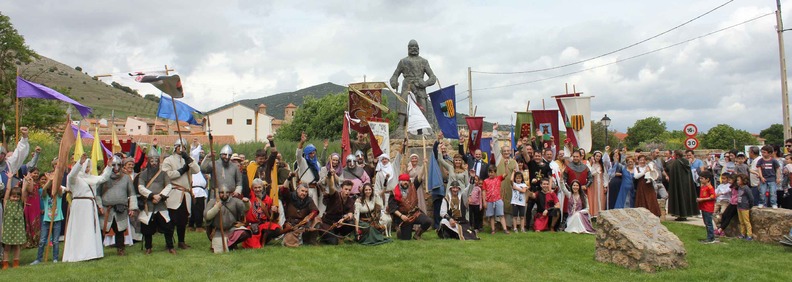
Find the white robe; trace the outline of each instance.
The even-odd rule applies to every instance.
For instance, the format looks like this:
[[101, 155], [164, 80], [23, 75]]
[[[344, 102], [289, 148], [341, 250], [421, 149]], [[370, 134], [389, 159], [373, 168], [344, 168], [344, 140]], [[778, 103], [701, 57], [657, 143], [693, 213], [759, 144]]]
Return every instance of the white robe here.
[[70, 209], [66, 232], [65, 245], [62, 261], [67, 262], [74, 262], [94, 259], [103, 257], [102, 235], [100, 223], [98, 217], [97, 202], [86, 199], [75, 199], [78, 197], [93, 197], [100, 202], [100, 198], [96, 198], [93, 188], [108, 180], [113, 171], [111, 167], [106, 167], [101, 176], [94, 176], [85, 174], [83, 166], [78, 163], [74, 165], [66, 180], [74, 199], [69, 208]]

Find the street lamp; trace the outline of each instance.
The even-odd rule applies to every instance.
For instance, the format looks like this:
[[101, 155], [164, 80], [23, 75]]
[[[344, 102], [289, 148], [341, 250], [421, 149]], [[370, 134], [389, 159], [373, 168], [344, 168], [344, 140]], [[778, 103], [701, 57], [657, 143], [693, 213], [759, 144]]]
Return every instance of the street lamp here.
[[601, 118], [601, 123], [605, 128], [605, 145], [608, 146], [608, 128], [611, 122], [611, 120], [606, 113], [602, 119]]

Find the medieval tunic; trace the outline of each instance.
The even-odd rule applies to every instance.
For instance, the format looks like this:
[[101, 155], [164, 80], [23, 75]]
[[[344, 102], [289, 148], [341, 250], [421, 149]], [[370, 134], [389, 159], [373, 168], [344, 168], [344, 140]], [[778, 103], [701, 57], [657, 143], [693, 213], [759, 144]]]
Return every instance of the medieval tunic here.
[[104, 208], [104, 215], [102, 221], [101, 219], [103, 232], [109, 232], [115, 222], [117, 230], [122, 234], [105, 235], [104, 246], [116, 245], [115, 236], [122, 236], [124, 245], [132, 245], [133, 241], [132, 234], [124, 235], [130, 224], [130, 220], [128, 214], [128, 210], [138, 210], [137, 197], [132, 179], [123, 173], [119, 173], [110, 175], [110, 180], [100, 185], [97, 194], [101, 197]]
[[635, 207], [637, 208], [642, 207], [647, 209], [656, 216], [661, 216], [661, 213], [657, 199], [657, 195], [654, 189], [653, 181], [646, 182], [645, 173], [647, 172], [648, 166], [641, 167], [637, 165], [634, 171], [635, 187]]
[[194, 174], [200, 172], [200, 168], [195, 161], [191, 162], [189, 166], [189, 171], [182, 175], [179, 174], [178, 170], [184, 166], [185, 160], [179, 155], [174, 154], [164, 159], [161, 166], [162, 173], [165, 173], [170, 178], [172, 189], [168, 195], [166, 206], [171, 210], [175, 210], [179, 209], [180, 205], [185, 204], [187, 212], [191, 211], [192, 198], [191, 193], [192, 188], [187, 174]]
[[[374, 227], [376, 226], [388, 226], [382, 222], [381, 213], [383, 205], [382, 200], [375, 194], [371, 199], [367, 199], [362, 196], [355, 203], [355, 209], [354, 216], [361, 232], [358, 243], [365, 245], [376, 245], [391, 242], [391, 239], [384, 237], [380, 231]], [[378, 220], [375, 224], [371, 221], [375, 221]]]
[[146, 225], [150, 224], [153, 216], [160, 216], [166, 223], [170, 221], [170, 216], [164, 198], [156, 204], [153, 203], [153, 196], [158, 194], [164, 196], [169, 194], [172, 189], [169, 178], [163, 173], [158, 173], [158, 169], [150, 168], [140, 172], [138, 176], [138, 191], [146, 199], [143, 210], [141, 210], [138, 216], [138, 220], [143, 224]]
[[[410, 188], [405, 189], [401, 187], [394, 189], [393, 195], [390, 199], [388, 205], [388, 212], [391, 214], [393, 221], [399, 228], [398, 238], [402, 240], [410, 240], [411, 238], [413, 227], [416, 224], [420, 224], [422, 232], [429, 229], [433, 221], [426, 215], [424, 211], [419, 209], [418, 204], [418, 194], [413, 184], [408, 187]], [[406, 223], [402, 224], [402, 219], [396, 214], [397, 210], [402, 215], [416, 218], [410, 223]]]
[[382, 164], [382, 159], [380, 159], [376, 169], [376, 175], [373, 182], [374, 194], [379, 195], [384, 192], [382, 199], [384, 203], [388, 203], [392, 192], [398, 185], [398, 178], [402, 154], [397, 152], [395, 157], [392, 159], [389, 158], [389, 163], [386, 165]]
[[417, 193], [417, 205], [423, 212], [427, 211], [426, 207], [425, 198], [426, 191], [424, 187], [425, 180], [424, 173], [424, 169], [423, 165], [419, 164], [413, 167], [408, 159], [407, 170], [410, 177], [411, 183], [413, 183]]
[[[493, 146], [494, 157], [497, 164], [497, 175], [502, 175], [504, 176], [500, 186], [501, 194], [504, 205], [504, 213], [508, 218], [511, 214], [511, 201], [513, 188], [512, 185], [513, 183], [510, 178], [511, 174], [517, 169], [517, 162], [513, 159], [503, 159], [499, 142], [493, 141], [495, 143]], [[493, 136], [497, 136], [497, 131], [493, 131]]]
[[[218, 186], [222, 187], [226, 187], [234, 192], [239, 194], [242, 193], [242, 174], [238, 165], [231, 162], [225, 162], [221, 159], [217, 159], [213, 165], [216, 167], [217, 175], [215, 175], [212, 164], [211, 159], [207, 157], [204, 160], [201, 165], [201, 172], [211, 175], [217, 179]], [[214, 179], [209, 183], [215, 184]], [[214, 193], [210, 193], [210, 197], [213, 197]], [[177, 169], [182, 167], [180, 165]]]
[[70, 213], [67, 225], [63, 258], [63, 262], [74, 262], [88, 260], [103, 257], [103, 252], [101, 228], [98, 218], [98, 214], [97, 205], [101, 205], [101, 198], [97, 198], [93, 189], [110, 178], [112, 171], [111, 167], [107, 167], [100, 176], [94, 176], [86, 174], [83, 165], [91, 163], [87, 159], [84, 164], [77, 163], [73, 167], [67, 178], [67, 183], [72, 195], [72, 201], [69, 212]]
[[[608, 175], [600, 163], [593, 162], [589, 167], [592, 178], [591, 185], [587, 188], [586, 192], [589, 203], [588, 209], [591, 216], [598, 216], [600, 210], [602, 210], [606, 208], [605, 190], [609, 180]], [[603, 160], [607, 158], [607, 156], [603, 154]]]
[[[214, 227], [214, 231], [211, 235], [212, 248], [215, 254], [223, 252], [223, 243], [228, 247], [232, 246], [239, 241], [243, 241], [248, 238], [243, 237], [243, 234], [248, 231], [243, 228], [235, 228], [235, 224], [243, 217], [250, 207], [250, 203], [229, 196], [225, 201], [221, 199], [221, 205], [219, 210], [215, 205], [217, 199], [210, 200], [208, 204], [211, 208], [205, 211], [205, 217], [207, 222], [209, 222], [209, 226]], [[225, 235], [226, 242], [222, 241], [223, 231]], [[221, 217], [223, 225], [220, 225]]]
[[684, 158], [678, 158], [669, 162], [667, 166], [667, 173], [669, 177], [669, 183], [668, 192], [669, 196], [668, 203], [668, 213], [680, 217], [687, 217], [700, 214], [696, 203], [697, 193], [693, 181], [689, 161]]
[[[295, 228], [292, 231], [285, 234], [283, 241], [284, 246], [291, 247], [296, 247], [302, 244], [303, 239], [302, 238], [304, 227], [308, 227], [311, 223], [306, 221], [306, 225], [298, 226], [303, 220], [307, 220], [313, 214], [317, 214], [319, 213], [318, 209], [311, 198], [307, 196], [303, 199], [298, 198], [296, 191], [290, 191], [285, 187], [280, 190], [281, 200], [284, 207], [286, 224], [284, 224], [284, 228]], [[312, 242], [314, 238], [312, 232], [307, 232], [306, 235], [305, 241]]]
[[305, 183], [309, 188], [309, 197], [315, 202], [319, 210], [320, 214], [324, 213], [326, 207], [321, 200], [320, 202], [321, 194], [315, 184], [319, 179], [319, 167], [317, 167], [315, 172], [312, 168], [310, 168], [305, 156], [302, 148], [296, 148], [296, 161], [297, 165], [294, 172], [297, 173], [297, 176], [301, 183]]
[[[441, 238], [453, 238], [460, 239], [460, 235], [467, 239], [478, 239], [472, 230], [468, 221], [465, 217], [467, 213], [467, 208], [463, 199], [463, 193], [461, 190], [456, 197], [449, 193], [447, 196], [443, 198], [440, 210], [441, 222], [441, 227], [438, 231], [438, 236]], [[456, 226], [450, 226], [450, 219], [454, 219], [456, 223]], [[459, 235], [459, 231], [464, 232]]]
[[[245, 222], [252, 233], [250, 238], [243, 242], [243, 248], [248, 248], [257, 249], [262, 247], [267, 242], [262, 242], [262, 236], [270, 236], [265, 232], [277, 230], [281, 228], [278, 222], [278, 218], [270, 219], [274, 215], [272, 211], [273, 199], [267, 194], [263, 192], [261, 196], [257, 196], [255, 193], [251, 193], [250, 202], [250, 207], [245, 216]], [[268, 240], [272, 238], [265, 238]]]
[[[574, 180], [577, 180], [581, 186], [581, 190], [585, 188], [588, 189], [589, 186], [591, 186], [593, 177], [587, 165], [581, 162], [576, 163], [571, 161], [566, 168], [563, 173], [566, 184], [567, 185], [567, 189], [571, 189], [571, 185]], [[564, 204], [563, 211], [565, 214], [569, 214], [569, 206]]]

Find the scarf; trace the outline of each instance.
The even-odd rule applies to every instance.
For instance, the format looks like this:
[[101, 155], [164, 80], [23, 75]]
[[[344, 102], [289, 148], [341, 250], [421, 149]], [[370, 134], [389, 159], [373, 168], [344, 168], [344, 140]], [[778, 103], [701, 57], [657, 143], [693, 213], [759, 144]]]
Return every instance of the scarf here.
[[307, 208], [309, 205], [310, 198], [306, 196], [304, 199], [300, 199], [298, 196], [296, 191], [292, 191], [291, 194], [291, 203], [296, 209], [301, 210]]
[[309, 154], [313, 152], [316, 152], [316, 148], [314, 145], [310, 144], [303, 149], [303, 156], [307, 163], [309, 168], [314, 174], [316, 176], [320, 175], [319, 174], [319, 168], [320, 166], [316, 157], [310, 158]]
[[[390, 162], [390, 158], [385, 154], [383, 154], [378, 157], [378, 162], [375, 171], [379, 172], [381, 171], [392, 176], [394, 175], [393, 170], [392, 163]], [[389, 160], [388, 164], [383, 164], [382, 160], [384, 159], [388, 159]]]

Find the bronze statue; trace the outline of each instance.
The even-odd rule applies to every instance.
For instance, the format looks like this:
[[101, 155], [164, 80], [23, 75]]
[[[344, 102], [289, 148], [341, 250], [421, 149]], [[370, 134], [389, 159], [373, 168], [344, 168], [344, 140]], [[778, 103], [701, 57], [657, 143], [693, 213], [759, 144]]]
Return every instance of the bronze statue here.
[[[400, 60], [390, 80], [390, 84], [393, 89], [398, 91], [398, 76], [403, 75], [402, 88], [399, 95], [406, 101], [408, 101], [408, 91], [415, 94], [417, 104], [422, 108], [427, 119], [430, 125], [434, 128], [436, 123], [434, 115], [430, 110], [431, 105], [428, 101], [426, 88], [435, 84], [437, 79], [430, 66], [427, 60], [419, 56], [419, 47], [416, 40], [410, 40], [408, 44], [408, 56]], [[402, 103], [399, 108], [398, 115], [398, 123], [397, 134], [402, 134], [403, 130], [406, 125], [407, 113], [407, 104]], [[424, 80], [425, 75], [429, 78]]]

